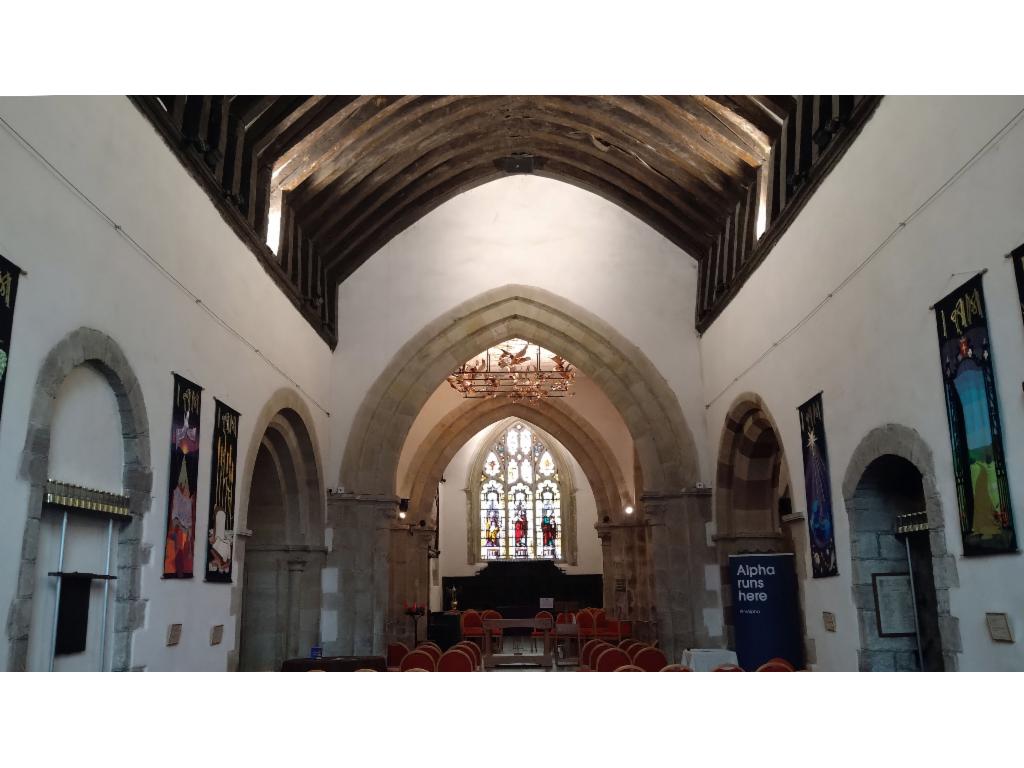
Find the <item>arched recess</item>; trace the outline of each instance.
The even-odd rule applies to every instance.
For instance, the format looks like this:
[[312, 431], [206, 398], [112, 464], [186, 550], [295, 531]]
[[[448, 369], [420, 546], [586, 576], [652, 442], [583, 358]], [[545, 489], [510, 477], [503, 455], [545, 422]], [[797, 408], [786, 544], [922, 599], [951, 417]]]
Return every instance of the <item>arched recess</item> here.
[[[939, 656], [932, 666], [947, 671], [956, 671], [962, 646], [958, 619], [950, 614], [949, 588], [959, 586], [956, 559], [946, 548], [944, 515], [937, 487], [931, 450], [915, 430], [899, 424], [888, 424], [871, 430], [858, 444], [847, 467], [843, 483], [843, 495], [850, 526], [854, 604], [857, 608], [861, 639], [857, 665], [863, 670], [900, 668], [901, 651], [915, 652], [917, 642], [912, 638], [880, 638], [877, 631], [872, 574], [886, 570], [906, 570], [906, 544], [893, 535], [896, 514], [926, 511], [927, 531], [912, 535], [912, 560], [915, 564], [915, 587], [925, 604], [922, 617], [937, 628], [941, 649], [925, 650], [925, 656]], [[901, 639], [905, 648], [897, 648]]]
[[503, 398], [476, 400], [468, 399], [445, 416], [428, 434], [415, 453], [400, 487], [408, 489], [411, 520], [425, 519], [432, 523], [431, 513], [434, 494], [444, 470], [461, 447], [477, 432], [496, 422], [515, 417], [531, 422], [561, 442], [579, 463], [593, 491], [598, 507], [598, 520], [607, 515], [617, 520], [627, 504], [634, 503], [619, 466], [610, 448], [596, 429], [568, 406], [547, 398], [536, 402], [513, 402]]
[[583, 308], [542, 289], [530, 286], [510, 285], [487, 292], [464, 303], [429, 324], [400, 350], [370, 389], [357, 413], [348, 439], [340, 473], [340, 485], [358, 494], [388, 496], [395, 495], [399, 457], [411, 424], [433, 391], [453, 369], [483, 350], [517, 336], [557, 352], [593, 379], [621, 414], [635, 442], [647, 487], [643, 491], [674, 493], [695, 484], [700, 475], [696, 447], [674, 392], [646, 355], [611, 326]]
[[324, 531], [324, 493], [318, 451], [310, 415], [301, 397], [287, 389], [276, 393], [259, 414], [242, 477], [243, 496], [240, 500], [238, 530], [248, 530], [246, 537], [238, 539], [235, 556], [241, 559], [241, 574], [235, 585], [232, 603], [236, 615], [236, 652], [229, 657], [229, 669], [256, 670], [279, 670], [282, 659], [307, 654], [310, 646], [320, 642], [321, 572], [326, 554]]
[[129, 499], [130, 521], [121, 524], [117, 534], [115, 597], [114, 601], [112, 670], [120, 671], [131, 669], [132, 634], [145, 623], [145, 603], [141, 597], [141, 559], [140, 548], [143, 517], [150, 508], [152, 481], [148, 421], [142, 389], [124, 353], [113, 339], [100, 331], [84, 327], [71, 332], [47, 354], [37, 375], [26, 440], [21, 459], [20, 476], [30, 483], [29, 505], [22, 545], [18, 585], [8, 618], [8, 670], [17, 671], [26, 669], [31, 629], [32, 603], [37, 585], [34, 577], [38, 552], [40, 521], [49, 465], [50, 435], [58, 393], [66, 377], [78, 366], [89, 366], [104, 377], [114, 392], [120, 414], [124, 456], [122, 490]]
[[[726, 639], [731, 647], [734, 641], [734, 618], [728, 563], [729, 555], [749, 553], [794, 553], [801, 609], [803, 605], [803, 584], [806, 570], [801, 521], [790, 517], [793, 492], [788, 464], [783, 450], [779, 429], [762, 398], [756, 394], [748, 392], [738, 396], [728, 411], [720, 440], [714, 495], [714, 508]], [[800, 630], [805, 650], [805, 663], [815, 662], [813, 641], [807, 637], [805, 622], [802, 617]]]

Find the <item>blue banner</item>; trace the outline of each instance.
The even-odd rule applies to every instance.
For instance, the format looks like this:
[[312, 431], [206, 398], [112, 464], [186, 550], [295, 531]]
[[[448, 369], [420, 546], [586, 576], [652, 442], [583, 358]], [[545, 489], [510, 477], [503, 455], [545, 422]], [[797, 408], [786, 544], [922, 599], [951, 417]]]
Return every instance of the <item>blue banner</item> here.
[[793, 554], [745, 554], [729, 556], [729, 568], [733, 599], [733, 619], [735, 635], [735, 647], [739, 665], [748, 671], [752, 671], [773, 658], [783, 658], [799, 670], [803, 665], [803, 651], [794, 558]]

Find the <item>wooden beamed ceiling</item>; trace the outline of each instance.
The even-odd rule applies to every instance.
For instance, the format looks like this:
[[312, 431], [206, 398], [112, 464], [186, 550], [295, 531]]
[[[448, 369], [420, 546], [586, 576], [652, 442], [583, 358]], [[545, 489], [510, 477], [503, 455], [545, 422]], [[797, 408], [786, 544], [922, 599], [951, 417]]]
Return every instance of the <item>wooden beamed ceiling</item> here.
[[[800, 102], [793, 96], [713, 96], [163, 96], [133, 98], [217, 204], [304, 314], [333, 342], [336, 287], [392, 238], [452, 196], [511, 173], [527, 172], [564, 181], [597, 194], [637, 216], [698, 261], [711, 252], [743, 201], [750, 199], [774, 147], [784, 138], [787, 121]], [[265, 246], [269, 226], [280, 217], [276, 254]]]

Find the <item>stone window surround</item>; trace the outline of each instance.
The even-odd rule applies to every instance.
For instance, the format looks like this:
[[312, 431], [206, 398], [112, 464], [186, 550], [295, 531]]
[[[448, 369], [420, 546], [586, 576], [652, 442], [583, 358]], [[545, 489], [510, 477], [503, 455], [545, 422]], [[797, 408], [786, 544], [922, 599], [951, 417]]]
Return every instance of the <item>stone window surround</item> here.
[[560, 479], [558, 484], [561, 496], [560, 506], [562, 533], [562, 557], [552, 561], [559, 564], [578, 565], [578, 537], [576, 507], [577, 488], [570, 464], [558, 446], [555, 438], [544, 430], [525, 419], [513, 417], [503, 420], [492, 428], [470, 462], [465, 490], [467, 497], [467, 564], [473, 565], [490, 562], [482, 559], [479, 554], [481, 537], [479, 497], [481, 486], [480, 474], [483, 463], [491, 448], [501, 435], [514, 424], [520, 422], [526, 423], [543, 441], [553, 456]]

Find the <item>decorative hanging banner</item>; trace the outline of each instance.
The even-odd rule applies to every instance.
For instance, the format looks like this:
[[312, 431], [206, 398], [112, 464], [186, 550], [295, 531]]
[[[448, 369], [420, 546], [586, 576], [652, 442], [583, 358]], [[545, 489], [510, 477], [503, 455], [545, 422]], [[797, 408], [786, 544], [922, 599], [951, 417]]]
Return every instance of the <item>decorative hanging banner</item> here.
[[199, 431], [202, 388], [174, 373], [174, 394], [172, 414], [170, 467], [169, 472], [168, 520], [163, 573], [164, 578], [192, 578], [195, 541], [196, 503], [199, 463]]
[[231, 583], [234, 528], [237, 447], [239, 414], [215, 398], [214, 430], [211, 469], [211, 481], [205, 581]]
[[834, 534], [829, 461], [823, 421], [823, 410], [821, 392], [798, 408], [800, 419], [808, 522], [812, 559], [812, 574], [815, 579], [838, 575], [838, 570]]
[[10, 351], [13, 322], [13, 317], [19, 278], [22, 270], [0, 255], [0, 414], [2, 414], [3, 401]]
[[1021, 245], [1011, 253], [1018, 291], [1019, 301], [1022, 317], [1024, 319], [1024, 245]]
[[997, 398], [992, 353], [988, 331], [981, 275], [977, 275], [936, 304], [935, 309], [954, 469], [964, 552], [966, 556], [1016, 551], [1017, 546], [1010, 501]]

